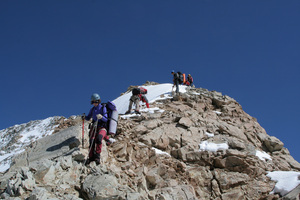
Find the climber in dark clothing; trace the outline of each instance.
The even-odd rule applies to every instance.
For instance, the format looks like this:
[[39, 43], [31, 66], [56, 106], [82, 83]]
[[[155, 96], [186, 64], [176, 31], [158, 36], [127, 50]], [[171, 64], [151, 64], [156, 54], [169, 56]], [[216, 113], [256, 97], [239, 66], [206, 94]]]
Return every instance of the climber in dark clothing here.
[[176, 94], [180, 93], [179, 92], [179, 77], [178, 73], [175, 73], [173, 69], [171, 72], [171, 73], [173, 76], [173, 85], [172, 90], [173, 92], [173, 87], [176, 86]]

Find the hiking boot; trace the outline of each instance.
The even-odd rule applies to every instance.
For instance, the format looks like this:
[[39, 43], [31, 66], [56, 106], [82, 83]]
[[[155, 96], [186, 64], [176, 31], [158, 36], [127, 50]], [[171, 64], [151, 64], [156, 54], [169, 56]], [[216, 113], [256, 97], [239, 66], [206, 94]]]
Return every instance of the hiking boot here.
[[142, 114], [137, 110], [135, 110], [136, 115], [137, 114]]
[[86, 164], [84, 165], [88, 165], [92, 162], [95, 161], [95, 155], [91, 156], [93, 157], [89, 157], [86, 161]]
[[95, 164], [98, 165], [100, 164], [100, 154], [95, 154], [94, 157], [95, 155], [95, 160], [93, 160], [97, 163]]
[[96, 159], [95, 161], [97, 166], [98, 165], [100, 164], [100, 159]]
[[90, 164], [92, 161], [93, 160], [87, 159], [85, 163], [86, 166]]

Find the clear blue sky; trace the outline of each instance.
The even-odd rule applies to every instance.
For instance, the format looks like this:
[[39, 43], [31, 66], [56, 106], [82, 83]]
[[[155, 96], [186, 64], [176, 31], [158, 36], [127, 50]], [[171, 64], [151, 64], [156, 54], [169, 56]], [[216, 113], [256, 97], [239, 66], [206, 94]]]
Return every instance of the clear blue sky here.
[[300, 133], [299, 129], [300, 119], [299, 101], [300, 97], [300, 0], [294, 0], [191, 0], [187, 1], [167, 0], [136, 1], [128, 0], [64, 0], [26, 1], [22, 0], [4, 1], [0, 2], [0, 64], [1, 68], [0, 91], [0, 130], [13, 125], [54, 116], [68, 116], [88, 112], [91, 93], [98, 92], [104, 101], [115, 99], [131, 85], [140, 85], [148, 80], [163, 83], [171, 82], [171, 69], [179, 70], [193, 75], [196, 86], [221, 92], [236, 99], [247, 113], [256, 118], [269, 135], [278, 137], [290, 151], [296, 160], [300, 161], [299, 149]]

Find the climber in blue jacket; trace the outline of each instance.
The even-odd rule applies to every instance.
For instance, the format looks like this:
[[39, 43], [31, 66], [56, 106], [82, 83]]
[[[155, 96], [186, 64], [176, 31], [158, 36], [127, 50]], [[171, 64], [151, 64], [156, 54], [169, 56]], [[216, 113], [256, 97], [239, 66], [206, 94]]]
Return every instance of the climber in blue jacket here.
[[90, 142], [89, 159], [88, 157], [87, 164], [88, 164], [93, 161], [97, 162], [96, 163], [96, 164], [100, 164], [100, 155], [102, 148], [102, 140], [108, 141], [110, 139], [107, 135], [107, 120], [108, 122], [107, 110], [105, 106], [101, 105], [101, 100], [99, 94], [96, 93], [92, 95], [91, 99], [91, 103], [93, 106], [90, 110], [88, 115], [84, 119], [89, 121], [92, 117], [93, 121], [92, 120], [94, 126], [90, 128], [89, 134]]

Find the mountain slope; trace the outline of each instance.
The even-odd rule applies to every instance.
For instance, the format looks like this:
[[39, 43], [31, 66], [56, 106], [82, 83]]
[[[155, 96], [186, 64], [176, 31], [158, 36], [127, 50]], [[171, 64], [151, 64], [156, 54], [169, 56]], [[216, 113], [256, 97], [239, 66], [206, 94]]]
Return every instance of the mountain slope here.
[[[171, 97], [172, 84], [146, 86], [149, 92], [147, 96], [151, 104], [151, 109], [143, 109], [142, 115], [122, 115], [119, 120], [117, 141], [108, 147], [103, 142], [103, 151], [101, 155], [101, 166], [96, 166], [94, 162], [87, 166], [82, 166], [88, 151], [87, 143], [88, 137], [85, 133], [85, 147], [80, 146], [81, 136], [81, 128], [78, 119], [74, 126], [39, 140], [14, 159], [14, 163], [10, 169], [0, 180], [3, 197], [18, 196], [22, 198], [91, 199], [234, 199], [278, 199], [292, 190], [299, 184], [300, 164], [293, 159], [281, 141], [274, 137], [268, 135], [255, 119], [243, 111], [241, 106], [233, 99], [218, 92], [210, 91], [200, 88], [188, 88], [181, 86], [182, 95]], [[130, 91], [114, 100], [121, 114], [127, 111]], [[282, 185], [280, 176], [289, 177], [289, 189], [286, 184]]]
[[1, 142], [0, 147], [1, 156], [0, 157], [0, 172], [3, 172], [9, 168], [11, 161], [12, 156], [16, 154], [20, 153], [24, 151], [26, 146], [39, 139], [46, 136], [51, 135], [56, 127], [58, 126], [56, 122], [61, 118], [59, 117], [50, 117], [44, 120], [39, 120], [33, 121], [19, 125], [14, 126], [0, 131]]

